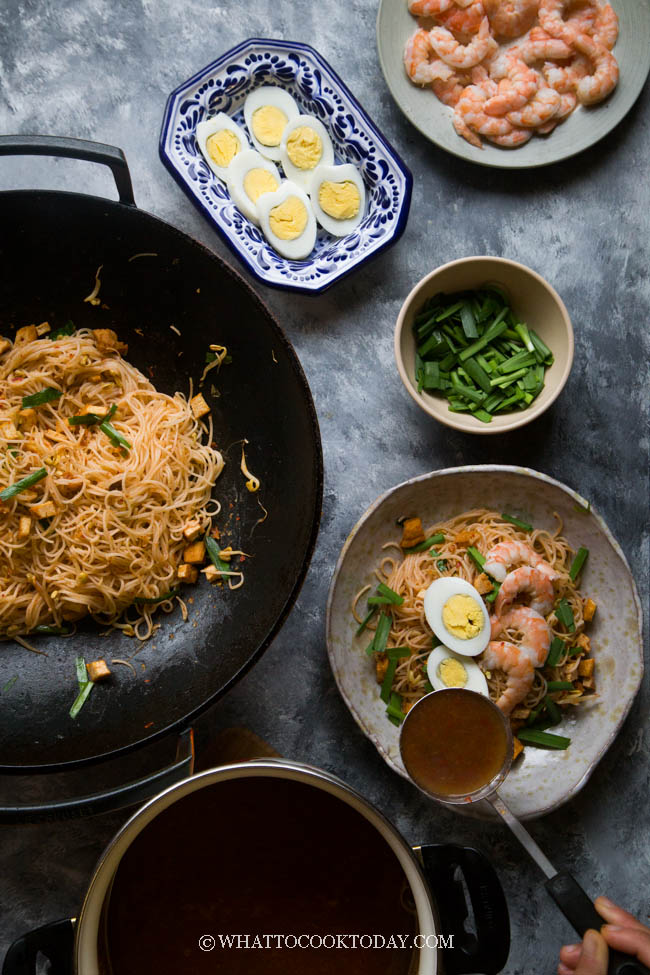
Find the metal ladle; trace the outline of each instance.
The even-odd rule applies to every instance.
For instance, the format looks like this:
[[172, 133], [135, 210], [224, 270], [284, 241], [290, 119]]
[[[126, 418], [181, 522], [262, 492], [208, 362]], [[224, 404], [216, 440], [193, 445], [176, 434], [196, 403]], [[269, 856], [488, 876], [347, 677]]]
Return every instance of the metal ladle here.
[[[466, 804], [483, 800], [488, 802], [547, 877], [544, 886], [581, 938], [588, 929], [600, 930], [603, 920], [596, 910], [593, 902], [570, 873], [556, 869], [528, 832], [502, 799], [497, 790], [507, 776], [513, 761], [513, 739], [509, 721], [493, 702], [476, 692], [458, 688], [434, 691], [421, 699], [411, 708], [402, 725], [400, 735], [400, 753], [406, 770], [411, 780], [426, 796], [446, 805]], [[490, 780], [471, 793], [449, 795], [435, 792], [423, 785], [416, 768], [410, 768], [405, 752], [409, 753], [409, 740], [414, 730], [421, 722], [413, 718], [419, 709], [419, 718], [423, 718], [431, 698], [437, 695], [451, 693], [482, 698], [483, 703], [491, 707], [502, 723], [506, 738], [506, 756], [500, 769]], [[608, 975], [650, 975], [650, 971], [646, 966], [629, 956], [609, 948]], [[482, 743], [477, 740], [476, 747], [479, 751]]]

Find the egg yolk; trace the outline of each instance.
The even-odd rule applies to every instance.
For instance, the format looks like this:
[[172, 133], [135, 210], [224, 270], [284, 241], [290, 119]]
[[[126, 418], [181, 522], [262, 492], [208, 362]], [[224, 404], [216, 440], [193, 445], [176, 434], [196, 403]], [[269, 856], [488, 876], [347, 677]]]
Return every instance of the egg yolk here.
[[279, 146], [285, 129], [288, 123], [288, 119], [285, 113], [276, 106], [266, 105], [257, 109], [252, 116], [252, 129], [256, 138], [262, 145], [272, 147]]
[[240, 152], [241, 148], [240, 140], [235, 133], [228, 129], [224, 129], [211, 135], [206, 142], [206, 147], [210, 156], [217, 166], [226, 168], [230, 164], [235, 156]]
[[446, 687], [463, 687], [467, 684], [468, 676], [465, 667], [458, 661], [452, 658], [444, 658], [441, 662], [438, 668], [438, 675]]
[[314, 129], [308, 126], [302, 126], [293, 130], [287, 141], [287, 153], [290, 160], [296, 168], [303, 170], [309, 170], [316, 167], [321, 158], [323, 149], [321, 138]]
[[360, 196], [358, 188], [352, 181], [337, 182], [325, 181], [320, 184], [318, 196], [320, 207], [327, 214], [335, 219], [344, 220], [352, 219], [358, 215], [360, 207]]
[[272, 233], [281, 240], [293, 240], [299, 237], [305, 230], [308, 220], [308, 212], [303, 202], [297, 196], [289, 196], [283, 202], [272, 208], [269, 214], [269, 222]]
[[244, 189], [249, 198], [255, 203], [262, 194], [270, 192], [275, 192], [278, 188], [278, 182], [272, 173], [262, 168], [252, 168], [246, 174], [244, 180]]
[[445, 604], [442, 611], [442, 619], [447, 630], [454, 636], [460, 639], [470, 639], [476, 636], [482, 631], [484, 624], [484, 619], [481, 607], [472, 596], [463, 594], [455, 594]]

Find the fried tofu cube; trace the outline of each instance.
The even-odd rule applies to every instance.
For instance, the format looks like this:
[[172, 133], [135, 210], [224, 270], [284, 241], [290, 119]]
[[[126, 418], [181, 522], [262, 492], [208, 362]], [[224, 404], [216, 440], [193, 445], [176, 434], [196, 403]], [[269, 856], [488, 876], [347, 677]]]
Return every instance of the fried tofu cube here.
[[36, 419], [36, 410], [28, 407], [20, 410], [18, 414], [17, 421], [18, 426], [22, 429], [31, 427], [34, 423]]
[[86, 664], [86, 668], [88, 675], [90, 681], [95, 682], [100, 681], [110, 676], [111, 672], [104, 659], [99, 659]]
[[38, 339], [38, 333], [35, 325], [28, 325], [17, 330], [14, 341], [15, 345], [27, 343]]
[[587, 598], [583, 604], [583, 617], [586, 622], [590, 622], [593, 618], [597, 609], [597, 605], [591, 598]]
[[195, 542], [184, 550], [183, 559], [185, 563], [194, 564], [200, 564], [205, 561], [206, 551], [205, 543], [201, 540]]
[[583, 678], [582, 683], [584, 690], [595, 690], [595, 679], [592, 675], [591, 677], [587, 677]]
[[177, 572], [177, 576], [179, 581], [190, 584], [196, 583], [198, 579], [198, 568], [185, 562], [184, 564], [180, 565]]
[[513, 737], [513, 761], [517, 759], [519, 755], [523, 753], [524, 747], [521, 741], [517, 737]]
[[220, 571], [214, 565], [210, 564], [205, 568], [201, 571], [205, 576], [208, 582], [212, 583], [216, 581], [221, 578]]
[[587, 658], [579, 661], [578, 672], [579, 676], [583, 678], [586, 677], [593, 677], [595, 666], [595, 662], [594, 658]]
[[112, 329], [95, 329], [92, 330], [95, 343], [100, 352], [104, 353], [115, 351], [123, 355], [128, 352], [128, 345], [118, 340], [117, 334]]
[[513, 719], [518, 720], [524, 721], [529, 717], [531, 712], [529, 708], [522, 706], [520, 706], [513, 709], [511, 716]]
[[194, 542], [201, 533], [201, 522], [197, 519], [193, 519], [187, 523], [183, 530], [183, 537], [189, 542]]
[[582, 633], [577, 638], [575, 642], [575, 646], [579, 647], [586, 653], [591, 653], [591, 643], [590, 638], [586, 634]]
[[56, 514], [56, 507], [52, 501], [45, 501], [32, 505], [30, 509], [33, 518], [39, 519], [50, 518]]
[[196, 419], [199, 419], [209, 413], [210, 409], [202, 394], [199, 393], [190, 400], [190, 407]]
[[376, 667], [376, 672], [377, 682], [382, 685], [389, 665], [389, 661], [385, 654], [377, 654], [375, 663]]
[[49, 333], [51, 329], [49, 322], [45, 321], [36, 327], [36, 330], [39, 337]]
[[31, 532], [32, 524], [32, 519], [28, 516], [20, 516], [19, 522], [18, 539], [22, 541], [28, 538]]
[[12, 342], [8, 339], [4, 337], [0, 337], [0, 355], [1, 355], [8, 351], [12, 346]]
[[425, 538], [422, 522], [419, 517], [405, 519], [402, 526], [403, 530], [402, 538], [399, 545], [403, 548], [410, 548], [423, 542]]
[[486, 573], [482, 573], [474, 580], [474, 586], [479, 593], [479, 594], [484, 595], [491, 593], [494, 589], [494, 585], [493, 583]]
[[479, 539], [478, 531], [472, 530], [466, 530], [460, 531], [456, 536], [454, 540], [457, 545], [474, 545]]

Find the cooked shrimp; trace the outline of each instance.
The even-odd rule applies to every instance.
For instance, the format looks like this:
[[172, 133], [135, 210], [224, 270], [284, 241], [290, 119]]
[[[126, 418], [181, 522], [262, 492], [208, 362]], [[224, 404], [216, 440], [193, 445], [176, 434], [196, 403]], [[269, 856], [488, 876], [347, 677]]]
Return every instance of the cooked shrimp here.
[[495, 602], [495, 614], [499, 617], [503, 615], [517, 598], [524, 595], [531, 596], [530, 607], [543, 616], [547, 615], [553, 607], [555, 596], [553, 583], [546, 573], [535, 567], [523, 565], [508, 574], [501, 586]]
[[510, 112], [506, 116], [509, 122], [516, 127], [535, 128], [546, 123], [558, 113], [560, 107], [561, 97], [552, 87], [540, 87], [534, 96], [522, 109]]
[[618, 83], [619, 71], [617, 60], [607, 48], [586, 34], [577, 34], [573, 42], [578, 51], [587, 56], [595, 69], [594, 73], [583, 78], [578, 82], [576, 93], [579, 101], [583, 104], [588, 105], [595, 104], [603, 100], [611, 93]]
[[509, 630], [515, 630], [520, 632], [522, 636], [520, 645], [531, 661], [534, 667], [541, 667], [546, 663], [551, 641], [551, 631], [544, 617], [529, 607], [516, 607], [502, 617], [492, 617], [491, 638], [495, 639]]
[[429, 17], [436, 18], [447, 11], [457, 6], [455, 0], [409, 0], [408, 7], [410, 13], [416, 17]]
[[485, 112], [489, 115], [501, 116], [523, 107], [535, 93], [541, 80], [539, 74], [533, 70], [519, 57], [516, 47], [514, 53], [508, 52], [508, 75], [500, 81], [498, 93], [491, 97], [485, 105]]
[[591, 65], [588, 58], [583, 55], [576, 55], [568, 65], [560, 66], [550, 62], [544, 64], [542, 72], [548, 86], [553, 88], [561, 94], [575, 93], [580, 80], [589, 74]]
[[484, 135], [490, 137], [510, 135], [513, 126], [506, 118], [494, 117], [485, 114], [484, 105], [488, 97], [486, 92], [480, 86], [472, 85], [467, 87], [457, 104], [455, 111], [454, 126], [458, 134], [462, 136], [475, 145], [475, 140], [468, 137], [464, 130], [468, 129], [476, 135]]
[[508, 570], [515, 565], [522, 564], [536, 567], [545, 575], [553, 581], [559, 576], [553, 566], [542, 558], [531, 546], [524, 542], [516, 540], [509, 540], [497, 544], [488, 551], [484, 567], [484, 571], [500, 582], [504, 582]]
[[495, 703], [504, 714], [509, 714], [526, 696], [532, 687], [534, 679], [534, 667], [529, 657], [523, 649], [507, 641], [491, 641], [488, 645], [481, 658], [482, 670], [501, 670], [507, 677], [506, 688]]
[[506, 38], [512, 38], [520, 36], [530, 29], [536, 18], [539, 0], [482, 0], [493, 31], [497, 37]]
[[[468, 85], [475, 84], [484, 87], [491, 84], [487, 71], [481, 66], [477, 66], [469, 72], [454, 72], [448, 65], [447, 68], [450, 74], [447, 80], [440, 79], [433, 82], [432, 87], [439, 100], [450, 107], [455, 107]], [[469, 140], [475, 144], [474, 140]]]
[[470, 37], [478, 31], [485, 16], [485, 12], [482, 0], [474, 0], [471, 4], [463, 9], [459, 7], [449, 9], [437, 17], [438, 22], [454, 33]]
[[540, 0], [538, 15], [541, 26], [551, 37], [564, 39], [569, 45], [580, 28], [575, 24], [565, 20], [564, 16], [567, 0]]
[[592, 34], [594, 40], [610, 50], [615, 46], [618, 37], [619, 29], [619, 25], [618, 16], [609, 3], [599, 9], [592, 30], [586, 29], [582, 32]]
[[556, 115], [548, 122], [543, 125], [537, 127], [537, 133], [544, 135], [550, 133], [554, 128], [568, 117], [573, 111], [577, 104], [577, 98], [575, 94], [571, 93], [561, 95], [560, 107]]
[[529, 129], [512, 127], [510, 131], [502, 135], [490, 136], [486, 136], [491, 142], [504, 148], [517, 148], [529, 141], [533, 134], [533, 130]]
[[443, 62], [437, 59], [432, 60], [433, 50], [430, 43], [429, 32], [423, 29], [418, 29], [407, 43], [404, 56], [405, 69], [410, 79], [416, 84], [427, 85], [436, 80], [448, 80], [453, 73], [452, 69]]
[[571, 58], [574, 53], [573, 48], [562, 39], [552, 37], [539, 26], [531, 30], [525, 42], [520, 46], [521, 58], [528, 66], [538, 61], [557, 60], [565, 60]]
[[434, 27], [429, 34], [431, 45], [439, 58], [452, 67], [463, 70], [467, 70], [477, 65], [492, 51], [496, 50], [496, 43], [490, 33], [489, 20], [485, 17], [476, 36], [466, 45], [461, 45], [447, 27]]

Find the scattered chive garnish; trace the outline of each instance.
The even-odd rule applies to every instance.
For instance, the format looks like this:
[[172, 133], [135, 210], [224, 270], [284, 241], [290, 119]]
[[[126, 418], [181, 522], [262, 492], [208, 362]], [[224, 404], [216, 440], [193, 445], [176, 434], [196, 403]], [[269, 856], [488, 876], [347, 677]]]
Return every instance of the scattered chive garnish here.
[[473, 546], [470, 546], [467, 548], [467, 552], [470, 556], [480, 571], [482, 572], [486, 561], [485, 557]]
[[413, 554], [427, 550], [438, 544], [442, 544], [446, 537], [441, 533], [437, 533], [437, 534], [430, 536], [417, 545], [403, 549], [404, 554]]
[[405, 716], [402, 710], [401, 696], [395, 692], [391, 692], [386, 710], [386, 714], [390, 719], [394, 719], [394, 723], [400, 725], [402, 722]]
[[385, 584], [383, 583], [379, 583], [377, 590], [379, 594], [389, 600], [389, 602], [395, 605], [402, 605], [405, 599]]
[[11, 678], [6, 682], [2, 688], [2, 692], [4, 693], [11, 689], [12, 686], [16, 683], [18, 679], [18, 675]]
[[559, 622], [570, 632], [575, 632], [575, 623], [573, 611], [565, 598], [562, 598], [555, 608], [555, 614]]
[[582, 569], [589, 555], [589, 550], [584, 547], [580, 547], [576, 555], [570, 568], [569, 574], [572, 581], [575, 581]]
[[48, 336], [49, 340], [54, 340], [74, 334], [76, 329], [71, 320], [66, 323], [66, 324], [55, 330], [50, 332]]
[[6, 501], [11, 499], [23, 491], [28, 489], [47, 476], [47, 468], [42, 468], [4, 489], [0, 494], [0, 501]]
[[566, 737], [531, 728], [524, 728], [517, 731], [517, 736], [522, 743], [529, 744], [554, 750], [565, 750], [569, 746], [571, 739]]
[[75, 666], [76, 674], [79, 686], [79, 692], [69, 712], [70, 718], [75, 719], [78, 714], [84, 705], [94, 686], [93, 682], [89, 680], [84, 659], [82, 656], [75, 659]]
[[547, 692], [553, 692], [569, 690], [573, 690], [573, 684], [569, 681], [565, 681], [560, 680], [556, 681], [551, 681], [547, 682]]
[[501, 516], [503, 520], [519, 528], [523, 531], [527, 532], [531, 532], [533, 529], [533, 525], [529, 523], [523, 521], [509, 514], [503, 513]]
[[31, 629], [30, 634], [43, 635], [69, 635], [72, 631], [70, 628], [47, 625], [42, 624], [37, 626], [32, 631]]
[[40, 406], [58, 400], [62, 395], [62, 391], [56, 389], [51, 387], [48, 387], [40, 391], [28, 396], [22, 398], [22, 409]]
[[391, 618], [387, 615], [383, 613], [380, 615], [374, 637], [366, 651], [369, 656], [375, 653], [382, 652], [385, 650], [391, 626]]
[[219, 571], [223, 577], [227, 576], [231, 576], [235, 574], [230, 567], [230, 565], [220, 557], [220, 549], [213, 537], [206, 533], [204, 540], [207, 553], [212, 563]]
[[565, 651], [565, 644], [560, 638], [555, 637], [551, 644], [545, 666], [549, 667], [553, 667], [557, 666]]
[[366, 616], [359, 626], [356, 632], [356, 636], [360, 636], [364, 631], [376, 613], [378, 608], [374, 605], [368, 612]]

